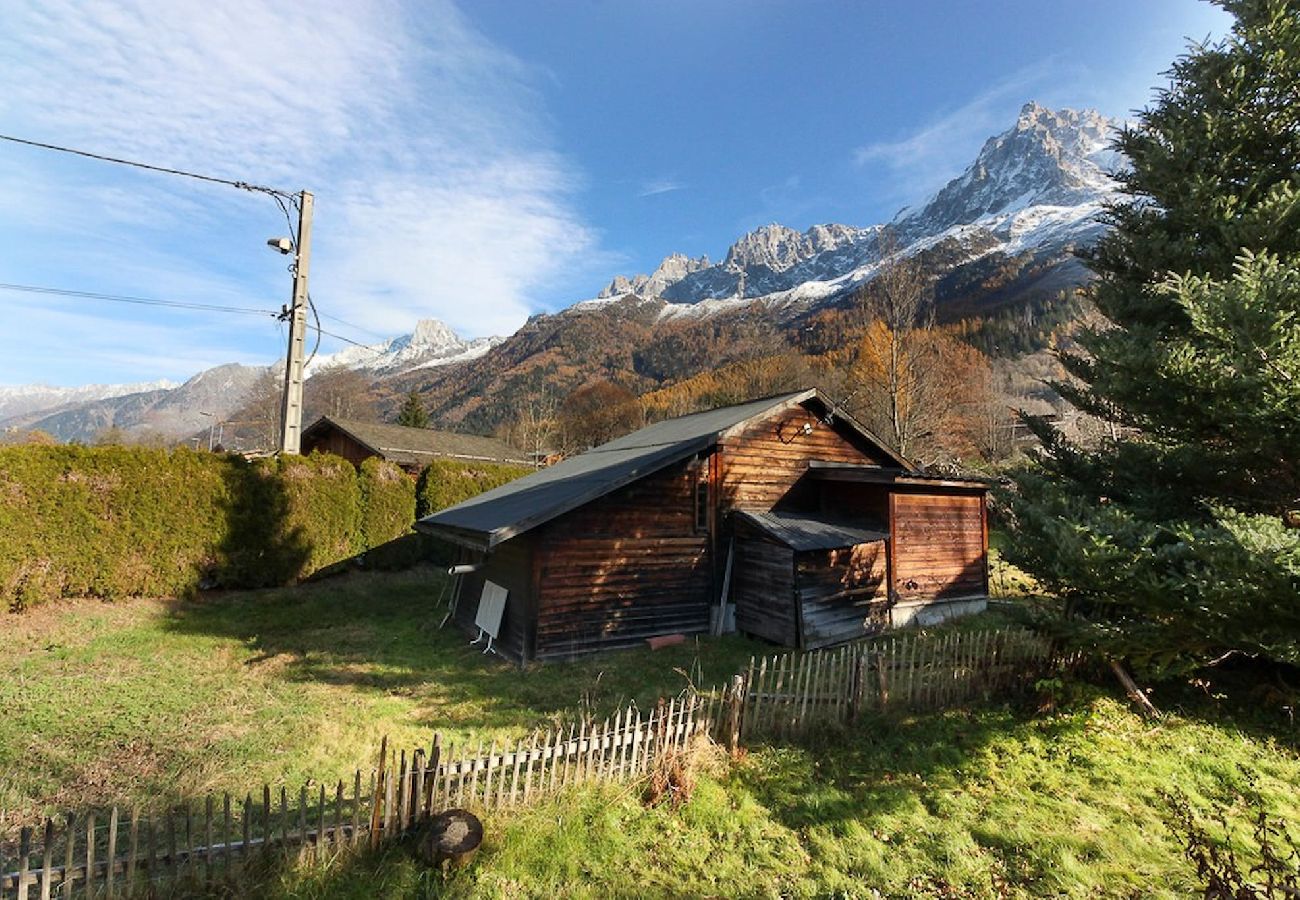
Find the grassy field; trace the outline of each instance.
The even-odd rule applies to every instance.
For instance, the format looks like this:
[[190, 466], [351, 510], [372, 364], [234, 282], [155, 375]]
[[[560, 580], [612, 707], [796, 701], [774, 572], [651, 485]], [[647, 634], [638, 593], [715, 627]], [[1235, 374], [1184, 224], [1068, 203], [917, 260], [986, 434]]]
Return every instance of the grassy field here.
[[[1157, 791], [1177, 786], [1202, 806], [1229, 801], [1249, 780], [1271, 808], [1300, 824], [1300, 738], [1276, 700], [1235, 709], [1207, 691], [1161, 697], [1172, 713], [1156, 725], [1139, 719], [1106, 690], [1086, 688], [1050, 715], [1032, 708], [997, 707], [865, 722], [850, 733], [830, 732], [802, 747], [756, 747], [734, 766], [716, 758], [701, 774], [693, 798], [680, 809], [645, 808], [635, 787], [574, 794], [488, 822], [488, 841], [473, 868], [447, 877], [423, 869], [402, 849], [340, 862], [327, 872], [272, 874], [265, 890], [277, 897], [565, 896], [1184, 896], [1194, 891], [1193, 873], [1164, 823]], [[262, 782], [332, 779], [371, 762], [382, 733], [402, 747], [425, 742], [435, 728], [449, 735], [519, 736], [586, 703], [601, 712], [631, 698], [643, 705], [688, 683], [720, 683], [765, 647], [734, 637], [540, 668], [528, 673], [480, 654], [456, 631], [437, 629], [438, 574], [359, 575], [288, 590], [241, 593], [190, 603], [70, 603], [3, 620], [8, 650], [0, 663], [0, 794], [7, 828], [70, 805], [138, 801], [156, 805], [225, 788], [241, 793]]]
[[456, 741], [470, 733], [483, 738], [522, 736], [586, 704], [606, 714], [622, 701], [645, 703], [681, 692], [690, 677], [704, 686], [727, 679], [764, 646], [741, 638], [702, 639], [655, 652], [631, 651], [576, 663], [548, 665], [521, 677], [518, 667], [479, 652], [453, 627], [439, 630], [442, 573], [426, 570], [406, 574], [356, 575], [290, 589], [244, 592], [177, 604], [159, 601], [65, 603], [2, 619], [7, 648], [0, 660], [0, 806], [6, 813], [0, 834], [70, 805], [140, 802], [156, 806], [225, 789], [240, 795], [265, 783], [297, 785], [310, 778], [331, 781], [375, 764], [381, 735], [401, 749], [426, 744], [435, 730]]
[[[1195, 875], [1165, 823], [1159, 792], [1178, 786], [1203, 808], [1232, 801], [1237, 790], [1258, 790], [1272, 811], [1300, 823], [1300, 764], [1293, 745], [1225, 723], [1177, 714], [1154, 726], [1136, 717], [1115, 699], [1095, 691], [1049, 717], [1004, 708], [868, 722], [850, 734], [829, 734], [814, 747], [763, 747], [730, 768], [720, 761], [701, 776], [692, 799], [678, 810], [644, 807], [635, 790], [612, 789], [563, 797], [524, 813], [487, 821], [488, 839], [474, 867], [446, 876], [429, 871], [399, 847], [376, 857], [348, 860], [325, 872], [279, 877], [269, 895], [283, 898], [370, 897], [594, 897], [691, 896], [712, 897], [1184, 897], [1198, 895]], [[1250, 842], [1240, 827], [1233, 836], [1239, 848]]]

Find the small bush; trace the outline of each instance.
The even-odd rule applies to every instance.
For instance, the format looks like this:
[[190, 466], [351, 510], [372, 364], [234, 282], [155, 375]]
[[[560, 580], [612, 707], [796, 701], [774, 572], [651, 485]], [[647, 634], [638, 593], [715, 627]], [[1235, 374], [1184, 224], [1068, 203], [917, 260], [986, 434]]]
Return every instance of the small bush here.
[[416, 497], [414, 480], [394, 464], [373, 457], [364, 461], [359, 470], [362, 516], [361, 527], [362, 549], [367, 551], [406, 535], [410, 530], [416, 514]]
[[421, 474], [417, 487], [417, 517], [423, 517], [456, 504], [533, 472], [532, 468], [515, 465], [447, 460], [435, 460]]

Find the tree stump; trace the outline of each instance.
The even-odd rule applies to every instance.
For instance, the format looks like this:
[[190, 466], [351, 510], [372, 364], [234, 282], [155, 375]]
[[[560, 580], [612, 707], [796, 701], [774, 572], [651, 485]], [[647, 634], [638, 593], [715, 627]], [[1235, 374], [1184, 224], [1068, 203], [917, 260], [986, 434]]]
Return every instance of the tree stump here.
[[483, 839], [483, 825], [476, 816], [464, 809], [454, 808], [442, 812], [432, 818], [425, 834], [420, 841], [420, 854], [430, 865], [458, 867], [466, 865], [473, 859]]

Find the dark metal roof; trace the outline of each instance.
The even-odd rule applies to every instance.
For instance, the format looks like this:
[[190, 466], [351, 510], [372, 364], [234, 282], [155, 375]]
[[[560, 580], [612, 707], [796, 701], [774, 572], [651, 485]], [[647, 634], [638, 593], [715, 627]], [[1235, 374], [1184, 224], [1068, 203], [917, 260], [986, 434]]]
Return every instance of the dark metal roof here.
[[303, 431], [304, 441], [332, 428], [341, 431], [373, 452], [394, 463], [405, 466], [423, 466], [437, 458], [443, 458], [527, 465], [525, 454], [496, 439], [484, 436], [359, 421], [322, 416]]
[[799, 514], [771, 512], [737, 511], [735, 515], [737, 519], [755, 526], [768, 536], [797, 552], [836, 549], [886, 540], [888, 536], [886, 532], [864, 528], [859, 525]]
[[809, 463], [809, 473], [813, 477], [829, 481], [843, 481], [958, 488], [967, 489], [989, 489], [994, 482], [987, 479], [972, 476], [950, 475], [940, 475], [902, 469], [895, 469], [836, 462], [814, 460]]
[[632, 482], [713, 446], [724, 434], [754, 418], [815, 398], [836, 415], [902, 465], [908, 464], [813, 389], [809, 389], [658, 422], [545, 469], [421, 519], [415, 525], [423, 530], [487, 549]]

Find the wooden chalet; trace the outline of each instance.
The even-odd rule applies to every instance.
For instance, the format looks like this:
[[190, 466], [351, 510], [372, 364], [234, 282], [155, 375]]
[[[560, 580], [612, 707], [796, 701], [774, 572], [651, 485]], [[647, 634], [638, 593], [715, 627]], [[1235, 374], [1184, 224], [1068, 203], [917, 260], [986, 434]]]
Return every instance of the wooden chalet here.
[[673, 633], [700, 633], [733, 617], [738, 630], [795, 648], [828, 646], [916, 619], [935, 619], [982, 609], [987, 595], [986, 485], [981, 481], [927, 476], [813, 389], [659, 422], [418, 521], [416, 527], [458, 547], [459, 574], [452, 603], [455, 622], [515, 660], [564, 658]]
[[442, 459], [527, 465], [525, 454], [494, 438], [396, 425], [364, 422], [327, 416], [322, 416], [303, 431], [300, 450], [305, 454], [315, 451], [326, 452], [343, 457], [359, 467], [365, 459], [376, 456], [396, 464], [412, 475], [416, 475], [435, 459]]

